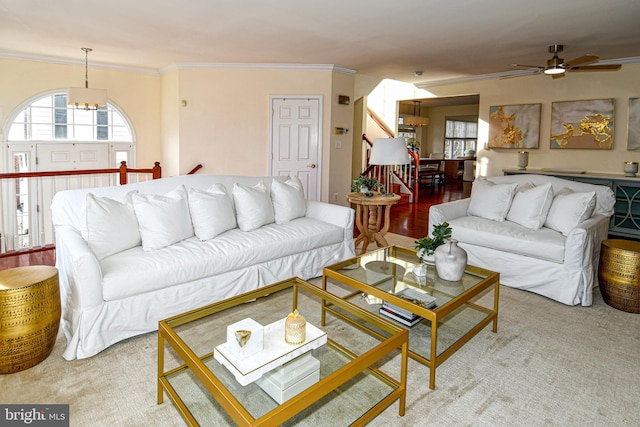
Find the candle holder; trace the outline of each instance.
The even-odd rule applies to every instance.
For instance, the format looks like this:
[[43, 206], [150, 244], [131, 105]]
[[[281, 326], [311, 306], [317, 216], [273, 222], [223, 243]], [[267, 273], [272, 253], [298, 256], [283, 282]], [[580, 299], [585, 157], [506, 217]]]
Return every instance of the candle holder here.
[[300, 315], [297, 309], [295, 309], [294, 312], [289, 314], [285, 320], [285, 341], [289, 344], [294, 345], [298, 345], [304, 343], [306, 338], [306, 319]]
[[638, 171], [638, 162], [624, 162], [624, 168], [625, 176], [630, 177], [635, 177]]

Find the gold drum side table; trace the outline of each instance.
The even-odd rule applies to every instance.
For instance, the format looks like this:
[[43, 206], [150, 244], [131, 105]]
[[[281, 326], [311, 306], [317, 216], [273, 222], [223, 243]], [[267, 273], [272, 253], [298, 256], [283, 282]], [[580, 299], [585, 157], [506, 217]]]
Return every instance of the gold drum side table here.
[[27, 266], [0, 271], [0, 374], [8, 374], [24, 370], [36, 365], [48, 357], [54, 346], [59, 326], [61, 314], [61, 304], [57, 269], [49, 266]]
[[604, 301], [609, 305], [620, 310], [633, 313], [640, 313], [640, 242], [620, 239], [609, 239], [602, 242], [598, 272], [599, 286]]

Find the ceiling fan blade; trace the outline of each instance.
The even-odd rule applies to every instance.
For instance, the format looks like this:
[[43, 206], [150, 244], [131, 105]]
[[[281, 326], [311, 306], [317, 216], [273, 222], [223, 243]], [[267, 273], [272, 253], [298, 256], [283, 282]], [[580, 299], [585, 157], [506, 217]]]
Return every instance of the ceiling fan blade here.
[[569, 71], [616, 71], [622, 68], [622, 64], [603, 64], [601, 65], [592, 65], [573, 67], [570, 68]]
[[526, 68], [543, 70], [546, 68], [542, 66], [531, 65], [519, 64], [510, 64], [510, 66], [515, 67]]
[[568, 61], [563, 64], [566, 68], [572, 68], [578, 65], [584, 65], [589, 64], [595, 62], [599, 59], [599, 57], [592, 55], [584, 55], [584, 56]]
[[555, 79], [561, 78], [565, 76], [566, 75], [566, 71], [565, 73], [555, 74], [551, 75], [552, 78]]

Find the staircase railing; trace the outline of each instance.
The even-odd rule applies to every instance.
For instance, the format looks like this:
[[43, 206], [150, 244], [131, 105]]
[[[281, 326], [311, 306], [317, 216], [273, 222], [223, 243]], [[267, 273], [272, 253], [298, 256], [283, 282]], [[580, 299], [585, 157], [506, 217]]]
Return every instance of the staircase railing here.
[[[409, 194], [409, 203], [417, 203], [418, 199], [418, 175], [419, 155], [411, 149], [407, 148], [410, 158], [410, 163], [403, 165], [394, 165], [391, 172], [393, 182], [390, 184], [396, 184], [400, 186], [400, 192]], [[384, 166], [378, 165], [371, 165], [369, 161], [371, 150], [373, 143], [364, 133], [362, 137], [364, 147], [365, 169], [360, 175], [363, 176], [374, 177], [384, 184], [388, 191], [392, 190], [390, 186], [385, 182], [385, 173]]]
[[54, 237], [50, 208], [52, 198], [59, 191], [69, 189], [87, 188], [119, 185], [161, 178], [162, 170], [159, 161], [151, 168], [129, 168], [123, 160], [119, 168], [105, 169], [30, 172], [0, 173], [0, 198], [2, 205], [0, 212], [0, 255], [20, 251], [30, 251], [45, 247], [53, 247]]

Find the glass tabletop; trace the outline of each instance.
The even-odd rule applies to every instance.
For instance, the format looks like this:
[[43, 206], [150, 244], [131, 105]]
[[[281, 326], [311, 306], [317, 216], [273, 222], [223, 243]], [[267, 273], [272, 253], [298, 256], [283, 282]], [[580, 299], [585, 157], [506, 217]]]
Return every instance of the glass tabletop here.
[[[431, 310], [437, 310], [483, 281], [493, 273], [490, 271], [468, 266], [461, 280], [456, 282], [448, 281], [439, 278], [434, 265], [424, 264], [426, 271], [424, 275], [417, 274], [416, 269], [420, 267], [421, 263], [414, 250], [396, 246], [389, 246], [325, 268], [337, 272], [349, 278], [392, 294], [403, 294], [406, 289], [418, 291], [414, 293], [410, 291], [408, 295], [425, 294], [435, 298], [435, 307], [430, 307], [425, 304], [424, 308]], [[380, 302], [373, 297], [367, 296], [370, 303]]]
[[[169, 367], [186, 363], [164, 372], [168, 385], [176, 394], [190, 416], [200, 425], [236, 425], [225, 406], [227, 400], [232, 401], [231, 406], [240, 413], [245, 412], [255, 420], [279, 416], [278, 412], [287, 414], [284, 422], [277, 421], [277, 425], [317, 425], [323, 419], [341, 414], [339, 424], [350, 425], [391, 395], [398, 394], [404, 387], [386, 374], [370, 369], [357, 369], [353, 367], [366, 354], [375, 353], [379, 359], [399, 347], [390, 343], [398, 337], [407, 337], [403, 329], [382, 323], [375, 317], [355, 306], [326, 293], [317, 287], [299, 279], [292, 279], [290, 285], [265, 291], [268, 287], [197, 310], [161, 322], [161, 337], [167, 336], [167, 343], [176, 340], [178, 345], [168, 345], [163, 357]], [[311, 351], [311, 356], [319, 361], [319, 380], [281, 404], [275, 401], [257, 381], [242, 386], [231, 372], [213, 357], [214, 348], [227, 340], [227, 325], [249, 318], [265, 326], [285, 318], [295, 307], [308, 323], [321, 329], [327, 334], [327, 343]], [[322, 301], [329, 301], [364, 322], [370, 322], [381, 332], [377, 338], [348, 323], [329, 315], [322, 326]], [[181, 355], [175, 348], [185, 348], [187, 354]], [[227, 396], [220, 400], [220, 393]], [[336, 376], [347, 380], [335, 380]]]

